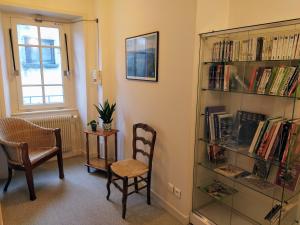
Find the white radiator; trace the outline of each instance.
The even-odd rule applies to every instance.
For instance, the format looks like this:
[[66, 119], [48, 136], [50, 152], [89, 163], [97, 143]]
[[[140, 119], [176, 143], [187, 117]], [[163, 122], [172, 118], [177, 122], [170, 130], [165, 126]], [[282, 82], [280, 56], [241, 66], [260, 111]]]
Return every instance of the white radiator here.
[[29, 118], [28, 120], [39, 126], [47, 128], [61, 128], [62, 148], [63, 152], [67, 152], [76, 150], [81, 147], [79, 146], [81, 145], [80, 140], [81, 136], [80, 131], [80, 124], [78, 116], [74, 115], [57, 115], [55, 116], [51, 116], [35, 118]]

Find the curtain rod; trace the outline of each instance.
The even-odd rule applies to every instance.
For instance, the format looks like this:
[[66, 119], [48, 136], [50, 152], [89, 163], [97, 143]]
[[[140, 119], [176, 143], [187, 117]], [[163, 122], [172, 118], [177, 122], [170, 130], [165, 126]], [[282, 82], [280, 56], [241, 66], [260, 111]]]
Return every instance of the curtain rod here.
[[94, 22], [98, 23], [99, 21], [99, 19], [98, 18], [94, 19], [82, 19], [69, 22], [65, 21], [58, 21], [47, 19], [43, 19], [41, 15], [37, 15], [34, 19], [35, 22], [41, 22], [39, 23], [46, 22], [62, 23], [65, 24], [72, 24], [80, 22]]

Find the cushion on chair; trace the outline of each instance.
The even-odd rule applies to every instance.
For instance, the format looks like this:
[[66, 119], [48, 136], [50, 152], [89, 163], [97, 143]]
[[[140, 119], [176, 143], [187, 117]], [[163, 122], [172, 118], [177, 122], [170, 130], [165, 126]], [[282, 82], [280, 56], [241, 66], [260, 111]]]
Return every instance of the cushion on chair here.
[[52, 153], [57, 151], [59, 149], [56, 147], [41, 147], [37, 148], [29, 148], [29, 158], [32, 164], [33, 164], [46, 156]]
[[127, 160], [123, 160], [113, 163], [111, 166], [112, 171], [116, 174], [122, 177], [128, 176], [126, 177], [130, 178], [140, 176], [148, 172], [148, 166], [144, 163], [138, 160], [130, 159], [125, 159]]

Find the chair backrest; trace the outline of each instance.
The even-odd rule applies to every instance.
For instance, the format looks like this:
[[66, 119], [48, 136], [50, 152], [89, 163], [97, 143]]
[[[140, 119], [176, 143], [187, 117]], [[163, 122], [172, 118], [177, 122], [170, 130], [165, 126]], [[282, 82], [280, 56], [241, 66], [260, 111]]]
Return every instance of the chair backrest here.
[[[139, 153], [146, 157], [148, 157], [148, 163], [149, 171], [151, 171], [152, 167], [152, 162], [153, 158], [154, 150], [156, 139], [156, 132], [153, 128], [146, 124], [140, 123], [138, 123], [133, 125], [133, 158], [136, 159], [137, 159], [137, 154]], [[151, 133], [151, 137], [149, 138], [144, 137], [140, 135], [138, 135], [138, 129], [140, 129], [147, 133]], [[146, 151], [137, 147], [137, 143], [140, 142], [144, 145], [147, 146], [149, 146], [150, 150], [149, 152]]]
[[2, 118], [4, 119], [0, 119], [0, 139], [13, 142], [18, 142], [18, 143], [22, 142], [26, 143], [30, 146], [34, 147], [35, 146], [44, 146], [44, 144], [48, 144], [50, 142], [54, 142], [54, 135], [51, 139], [51, 141], [48, 137], [46, 142], [43, 137], [41, 135], [43, 131], [41, 131], [41, 127], [38, 126], [29, 121], [19, 118]]

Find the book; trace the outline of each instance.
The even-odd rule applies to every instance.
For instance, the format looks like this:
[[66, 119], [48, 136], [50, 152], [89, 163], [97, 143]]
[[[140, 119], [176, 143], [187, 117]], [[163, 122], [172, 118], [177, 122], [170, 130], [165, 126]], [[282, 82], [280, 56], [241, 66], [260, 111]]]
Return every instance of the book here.
[[209, 120], [211, 112], [212, 113], [220, 112], [224, 112], [225, 110], [225, 106], [221, 105], [222, 106], [209, 106], [205, 108], [205, 123], [204, 127], [205, 131], [205, 138], [209, 140], [210, 138], [210, 125]]
[[273, 37], [272, 48], [271, 59], [274, 60], [276, 59], [277, 52], [278, 38], [279, 37], [275, 36]]
[[279, 167], [277, 174], [275, 184], [284, 187], [289, 190], [291, 191], [295, 191], [298, 183], [299, 181], [300, 170], [300, 166], [299, 164], [295, 164], [294, 166], [290, 168], [288, 172], [287, 172], [285, 167], [283, 166]]
[[225, 149], [215, 144], [209, 144], [207, 147], [208, 158], [211, 162], [218, 163], [224, 163], [226, 160]]
[[251, 92], [254, 90], [254, 87], [257, 74], [258, 70], [257, 72], [257, 68], [254, 68], [252, 71], [250, 79], [249, 87], [248, 91]]
[[287, 67], [286, 70], [286, 72], [284, 76], [278, 89], [278, 90], [277, 94], [281, 96], [283, 96], [283, 95], [285, 91], [285, 89], [286, 89], [290, 79], [291, 79], [294, 73], [295, 73], [296, 67]]
[[265, 93], [269, 93], [275, 79], [278, 72], [278, 67], [273, 67], [271, 73], [270, 77], [265, 89]]
[[278, 72], [277, 71], [276, 77], [273, 82], [272, 86], [269, 93], [271, 95], [276, 95], [281, 82], [284, 76], [285, 67], [284, 66], [280, 66], [282, 67], [279, 67]]
[[260, 82], [258, 87], [257, 92], [259, 94], [265, 94], [266, 87], [268, 82], [271, 75], [271, 68], [265, 68]]
[[214, 169], [214, 171], [215, 171], [220, 174], [224, 175], [224, 176], [233, 178], [239, 176], [242, 172], [243, 174], [244, 170], [231, 164], [227, 164], [229, 165], [225, 165]]
[[261, 61], [262, 59], [263, 42], [263, 37], [258, 37], [257, 40], [256, 55], [256, 59], [257, 61]]
[[233, 129], [233, 115], [228, 113], [224, 113], [226, 114], [221, 114], [217, 115], [218, 119], [219, 129], [219, 138], [221, 141], [225, 141], [231, 138]]
[[262, 160], [260, 159], [255, 159], [255, 162], [253, 168], [252, 174], [258, 177], [263, 179], [267, 179], [268, 176], [271, 168], [271, 162]]
[[219, 140], [219, 134], [220, 136], [219, 128], [219, 124], [218, 115], [225, 114], [226, 112], [224, 111], [222, 112], [212, 113], [211, 115], [212, 119], [213, 129], [213, 133], [214, 137], [210, 140], [212, 141], [217, 140]]
[[268, 213], [265, 217], [264, 219], [270, 221], [271, 221], [271, 220], [280, 210], [282, 208], [280, 204], [276, 204]]
[[273, 134], [276, 126], [273, 126], [276, 124], [281, 121], [282, 121], [282, 118], [279, 117], [279, 118], [270, 119], [268, 125], [268, 126], [264, 132], [263, 136], [261, 140], [261, 142], [257, 151], [257, 155], [262, 156], [260, 157], [265, 157], [265, 155], [267, 151], [269, 145], [271, 141], [272, 137]]
[[237, 190], [219, 181], [215, 180], [214, 181], [213, 183], [201, 188], [202, 190], [212, 197], [218, 200], [221, 200], [238, 192]]
[[250, 112], [244, 111], [237, 111], [237, 112], [234, 124], [233, 138], [235, 138], [238, 144], [246, 146], [250, 145], [255, 134], [257, 128], [260, 121], [265, 120], [265, 115], [263, 114]]
[[249, 153], [253, 153], [253, 152], [255, 148], [255, 146], [258, 140], [259, 135], [264, 125], [265, 121], [260, 121], [254, 136], [251, 143], [249, 150]]
[[266, 151], [265, 156], [264, 155], [265, 160], [269, 160], [267, 159], [269, 158], [273, 148], [273, 146], [275, 142], [276, 138], [278, 135], [279, 130], [282, 125], [282, 122], [280, 121], [278, 122], [273, 125], [274, 129], [274, 131], [271, 137], [270, 136], [270, 141]]

